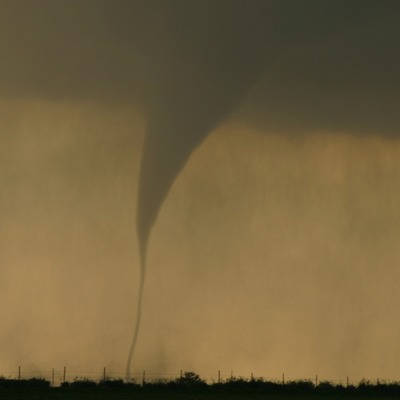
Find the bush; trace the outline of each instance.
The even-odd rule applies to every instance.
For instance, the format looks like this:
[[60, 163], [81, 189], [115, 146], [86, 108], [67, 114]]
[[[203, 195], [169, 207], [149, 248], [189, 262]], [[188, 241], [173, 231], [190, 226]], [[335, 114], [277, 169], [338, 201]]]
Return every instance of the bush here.
[[176, 383], [183, 385], [206, 385], [205, 381], [201, 379], [199, 375], [193, 372], [184, 372], [181, 377], [175, 380]]
[[92, 388], [97, 386], [97, 383], [94, 381], [86, 379], [77, 379], [75, 380], [69, 384], [70, 387], [79, 388]]

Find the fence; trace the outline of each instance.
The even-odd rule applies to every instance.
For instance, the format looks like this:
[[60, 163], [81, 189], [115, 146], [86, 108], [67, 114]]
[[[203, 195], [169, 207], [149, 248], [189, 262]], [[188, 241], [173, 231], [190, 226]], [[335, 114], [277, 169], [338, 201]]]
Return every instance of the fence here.
[[[125, 372], [108, 371], [106, 367], [100, 368], [96, 371], [74, 370], [70, 370], [65, 366], [59, 369], [54, 368], [43, 370], [25, 370], [23, 366], [19, 366], [13, 370], [5, 371], [0, 371], [0, 377], [19, 380], [35, 378], [47, 379], [53, 387], [59, 386], [65, 382], [72, 382], [78, 380], [88, 380], [96, 382], [121, 379], [126, 380]], [[330, 379], [322, 376], [316, 375], [312, 377], [299, 377], [287, 376], [283, 374], [280, 376], [263, 376], [251, 374], [234, 374], [234, 371], [224, 372], [220, 370], [210, 373], [198, 373], [199, 377], [209, 384], [226, 382], [233, 379], [254, 380], [261, 380], [283, 384], [295, 381], [308, 381], [314, 383], [315, 386], [322, 382], [327, 382], [332, 385], [351, 386], [357, 386], [363, 382], [368, 382], [378, 384], [383, 384], [398, 383], [400, 380], [392, 379], [383, 379], [379, 378], [371, 379], [353, 379], [346, 377], [339, 379]], [[169, 373], [146, 370], [131, 372], [131, 381], [140, 384], [162, 381], [172, 381], [183, 376], [184, 370]]]

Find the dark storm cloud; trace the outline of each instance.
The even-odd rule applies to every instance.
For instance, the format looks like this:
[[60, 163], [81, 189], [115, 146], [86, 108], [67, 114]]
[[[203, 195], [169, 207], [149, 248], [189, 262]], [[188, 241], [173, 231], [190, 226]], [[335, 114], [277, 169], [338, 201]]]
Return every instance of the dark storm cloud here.
[[[400, 7], [396, 1], [301, 1], [266, 1], [254, 0], [249, 2], [229, 0], [189, 2], [183, 1], [120, 1], [90, 0], [80, 1], [42, 0], [38, 1], [20, 0], [15, 1], [1, 0], [1, 93], [38, 96], [71, 97], [85, 96], [106, 101], [116, 98], [143, 98], [151, 89], [168, 91], [186, 79], [193, 81], [202, 79], [215, 90], [228, 94], [242, 85], [246, 87], [270, 71], [278, 60], [285, 73], [280, 80], [289, 79], [288, 85], [299, 84], [324, 85], [328, 73], [331, 86], [336, 81], [348, 87], [379, 88], [391, 84], [398, 60], [395, 44], [398, 37], [397, 17]], [[380, 83], [367, 80], [379, 76]], [[299, 66], [296, 57], [303, 57]], [[298, 50], [296, 54], [291, 53], [294, 47]], [[363, 73], [357, 73], [362, 66]]]

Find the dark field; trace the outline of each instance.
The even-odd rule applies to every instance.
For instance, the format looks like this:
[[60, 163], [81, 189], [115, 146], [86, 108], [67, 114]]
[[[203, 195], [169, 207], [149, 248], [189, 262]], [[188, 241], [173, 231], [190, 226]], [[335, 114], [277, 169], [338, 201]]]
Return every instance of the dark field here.
[[50, 382], [43, 379], [17, 380], [5, 379], [0, 378], [0, 399], [19, 400], [76, 400], [84, 399], [103, 400], [119, 400], [132, 399], [155, 400], [162, 399], [178, 400], [191, 399], [195, 400], [244, 399], [267, 399], [271, 400], [308, 399], [320, 400], [325, 399], [400, 399], [400, 384], [372, 384], [368, 382], [361, 383], [357, 386], [335, 386], [329, 383], [322, 382], [316, 386], [311, 381], [301, 381], [289, 382], [285, 384], [260, 380], [250, 380], [234, 379], [221, 383], [207, 384], [195, 374], [191, 373], [173, 381], [167, 381], [147, 383], [143, 386], [136, 384], [126, 384], [121, 380], [108, 380], [97, 383], [93, 381], [84, 380], [72, 382], [67, 382], [60, 387], [50, 387]]

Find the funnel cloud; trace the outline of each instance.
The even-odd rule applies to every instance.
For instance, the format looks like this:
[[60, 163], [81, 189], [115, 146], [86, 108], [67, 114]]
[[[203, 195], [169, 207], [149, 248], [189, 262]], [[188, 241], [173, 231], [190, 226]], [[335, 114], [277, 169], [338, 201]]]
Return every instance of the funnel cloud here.
[[[123, 273], [138, 282], [136, 320], [127, 369], [129, 377], [134, 350], [140, 363], [150, 357], [150, 367], [160, 369], [183, 362], [194, 368], [205, 365], [202, 354], [214, 354], [213, 346], [225, 328], [234, 332], [236, 321], [228, 312], [212, 338], [200, 327], [207, 324], [204, 311], [213, 299], [229, 308], [229, 296], [233, 293], [254, 311], [232, 301], [242, 318], [248, 318], [249, 330], [239, 334], [252, 336], [260, 329], [277, 344], [276, 351], [257, 343], [245, 354], [231, 355], [240, 345], [233, 340], [218, 352], [219, 362], [231, 368], [262, 366], [261, 353], [283, 368], [293, 362], [308, 373], [311, 361], [323, 363], [335, 352], [345, 360], [347, 351], [358, 356], [369, 347], [368, 357], [373, 358], [378, 329], [371, 324], [374, 319], [388, 325], [390, 317], [380, 316], [380, 306], [373, 306], [370, 313], [354, 308], [340, 321], [344, 302], [325, 298], [322, 288], [328, 281], [333, 299], [353, 285], [377, 276], [376, 264], [398, 262], [390, 243], [398, 241], [396, 198], [397, 163], [400, 120], [398, 111], [400, 58], [398, 50], [400, 3], [394, 0], [272, 0], [166, 1], [46, 0], [34, 2], [0, 0], [0, 53], [2, 57], [0, 73], [1, 124], [4, 194], [0, 203], [3, 217], [2, 240], [8, 247], [3, 256], [4, 274], [12, 280], [18, 277], [16, 265], [41, 265], [55, 292], [64, 290], [61, 277], [49, 267], [58, 258], [63, 267], [100, 271], [108, 277], [106, 260], [119, 259]], [[189, 307], [180, 304], [173, 316], [175, 289], [188, 298], [196, 296], [197, 332], [203, 332], [208, 348], [190, 351], [190, 343], [200, 339], [178, 322], [192, 320]], [[313, 340], [321, 345], [325, 337], [327, 350], [308, 359], [304, 352], [285, 353], [281, 338], [292, 341], [288, 331], [299, 331], [298, 346], [313, 347], [306, 332], [314, 332]], [[315, 315], [298, 321], [298, 305], [285, 298], [286, 288]], [[369, 283], [362, 283], [349, 301], [353, 304], [371, 304], [366, 300]], [[117, 220], [128, 238], [135, 234], [128, 227], [136, 223], [137, 248], [126, 238], [117, 245]], [[168, 332], [170, 326], [183, 331], [181, 353], [176, 338], [156, 335], [157, 330]], [[144, 329], [151, 332], [136, 351], [143, 307], [147, 309]], [[342, 273], [347, 267], [359, 275], [340, 283], [334, 272]], [[54, 253], [43, 244], [51, 237], [69, 237], [68, 242], [53, 244]], [[150, 275], [148, 305], [143, 300], [145, 274]], [[157, 299], [162, 299], [167, 309], [157, 323]], [[86, 292], [76, 277], [66, 279], [75, 290]], [[109, 252], [102, 260], [88, 254], [108, 251], [100, 243], [110, 243]], [[241, 280], [229, 275], [224, 266], [233, 263]], [[333, 326], [337, 320], [349, 329], [347, 338]], [[199, 285], [214, 288], [216, 293], [200, 296]], [[299, 277], [289, 266], [295, 262], [308, 277]], [[226, 283], [225, 288], [208, 278], [218, 268], [217, 277]], [[91, 283], [99, 297], [108, 290], [97, 286], [98, 280]], [[370, 289], [387, 304], [383, 288]], [[120, 319], [132, 314], [133, 296]], [[337, 362], [331, 373], [345, 370], [345, 362]], [[140, 262], [139, 277], [127, 269]], [[161, 270], [161, 264], [177, 278], [176, 283]], [[268, 301], [280, 304], [281, 314], [276, 314]], [[241, 290], [259, 300], [257, 304], [240, 294]], [[291, 285], [296, 280], [304, 285], [305, 293]], [[258, 282], [250, 279], [243, 265], [247, 265]], [[124, 192], [123, 185], [135, 185], [131, 192]], [[126, 322], [116, 335], [132, 327]], [[61, 310], [67, 308], [67, 300], [60, 300]], [[104, 327], [103, 316], [97, 316], [98, 325]], [[270, 324], [259, 322], [269, 314]], [[15, 296], [3, 289], [7, 300]], [[329, 307], [332, 321], [323, 313]], [[338, 342], [347, 343], [342, 349], [336, 348]], [[76, 326], [72, 314], [68, 325]], [[354, 371], [364, 365], [357, 360]], [[26, 227], [38, 232], [35, 238]], [[20, 317], [18, 324], [29, 323]]]

